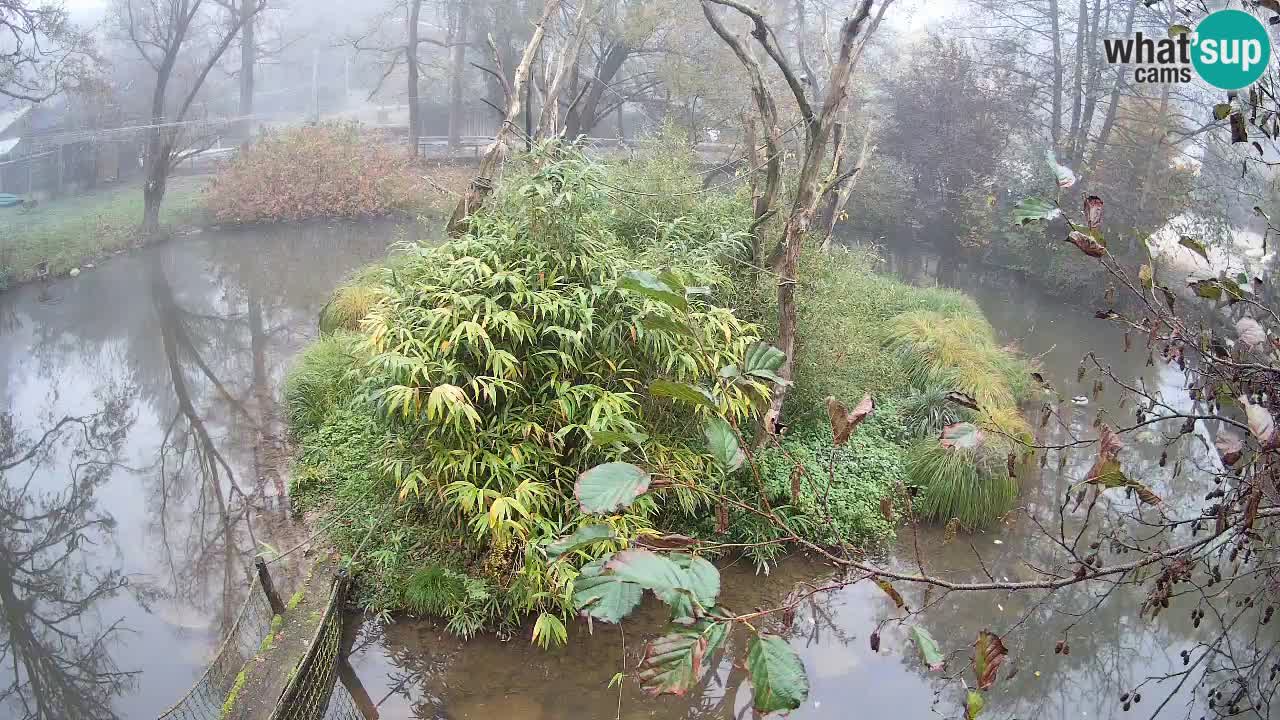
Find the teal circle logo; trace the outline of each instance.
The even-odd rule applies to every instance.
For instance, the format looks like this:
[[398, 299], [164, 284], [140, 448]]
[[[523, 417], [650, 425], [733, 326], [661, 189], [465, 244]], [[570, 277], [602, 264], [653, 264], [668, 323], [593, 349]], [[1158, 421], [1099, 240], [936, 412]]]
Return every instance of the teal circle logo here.
[[1196, 34], [1192, 41], [1192, 62], [1199, 75], [1209, 84], [1223, 90], [1239, 90], [1256, 82], [1265, 71], [1271, 59], [1271, 42], [1267, 29], [1257, 17], [1245, 11], [1230, 9], [1213, 12], [1202, 20], [1196, 27]]

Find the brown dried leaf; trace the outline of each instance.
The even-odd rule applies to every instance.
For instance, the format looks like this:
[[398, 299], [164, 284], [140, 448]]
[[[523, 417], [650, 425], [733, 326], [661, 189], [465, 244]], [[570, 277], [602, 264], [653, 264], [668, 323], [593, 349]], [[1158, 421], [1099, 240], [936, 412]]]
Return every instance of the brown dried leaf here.
[[888, 595], [895, 604], [898, 609], [902, 609], [906, 607], [905, 600], [896, 588], [888, 581], [878, 577], [873, 576], [873, 580], [878, 587], [887, 595]]
[[1234, 466], [1241, 459], [1244, 448], [1244, 440], [1237, 435], [1229, 431], [1222, 431], [1215, 441], [1215, 447], [1218, 451], [1223, 464], [1228, 467]]
[[1104, 203], [1102, 199], [1095, 195], [1090, 195], [1085, 199], [1083, 211], [1085, 219], [1087, 224], [1091, 229], [1096, 230], [1100, 229], [1102, 224], [1103, 218]]
[[1106, 255], [1108, 248], [1093, 237], [1085, 233], [1078, 231], [1071, 231], [1066, 239], [1066, 241], [1074, 245], [1088, 256], [1096, 258], [1100, 258]]
[[834, 438], [833, 443], [838, 447], [845, 444], [859, 424], [874, 410], [875, 404], [871, 394], [867, 393], [859, 404], [851, 412], [841, 403], [832, 396], [828, 396], [826, 402]]
[[887, 522], [892, 523], [894, 522], [894, 511], [892, 498], [887, 496], [880, 499], [880, 507], [882, 515]]

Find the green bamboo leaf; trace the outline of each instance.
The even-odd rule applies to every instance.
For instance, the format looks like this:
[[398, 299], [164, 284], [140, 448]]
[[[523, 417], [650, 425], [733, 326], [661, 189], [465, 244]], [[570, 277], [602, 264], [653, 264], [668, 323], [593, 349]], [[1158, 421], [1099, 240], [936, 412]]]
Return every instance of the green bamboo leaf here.
[[650, 386], [650, 392], [656, 396], [665, 396], [691, 404], [714, 409], [715, 405], [712, 397], [708, 391], [703, 388], [683, 383], [679, 383], [660, 379], [653, 382]]
[[598, 446], [607, 447], [616, 443], [630, 443], [638, 446], [648, 440], [649, 436], [643, 433], [635, 432], [603, 431], [590, 431], [590, 436], [592, 444]]
[[613, 512], [627, 507], [649, 488], [651, 477], [646, 471], [630, 463], [612, 462], [595, 466], [580, 475], [575, 485], [575, 495], [579, 501], [583, 512], [601, 514]]
[[806, 701], [809, 691], [809, 682], [803, 663], [798, 655], [783, 638], [773, 635], [761, 634], [752, 638], [749, 644], [746, 665], [754, 693], [753, 704], [756, 710], [763, 714], [774, 712], [788, 712], [797, 709]]
[[1035, 222], [1052, 220], [1058, 217], [1063, 213], [1053, 203], [1036, 197], [1030, 197], [1023, 200], [1016, 205], [1012, 213], [1013, 223], [1018, 226], [1024, 226]]
[[1198, 254], [1207, 261], [1209, 260], [1206, 247], [1203, 243], [1189, 236], [1181, 236], [1179, 240], [1179, 245], [1190, 249]]
[[548, 545], [546, 549], [548, 556], [553, 558], [591, 545], [601, 541], [614, 539], [616, 535], [608, 525], [592, 525], [579, 528], [576, 532], [571, 535], [563, 537]]

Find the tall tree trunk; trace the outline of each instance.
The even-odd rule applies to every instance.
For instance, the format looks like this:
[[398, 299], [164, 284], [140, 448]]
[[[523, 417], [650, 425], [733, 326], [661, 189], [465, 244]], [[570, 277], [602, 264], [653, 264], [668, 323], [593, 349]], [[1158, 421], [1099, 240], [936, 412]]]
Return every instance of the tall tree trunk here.
[[455, 208], [447, 227], [448, 233], [455, 237], [465, 233], [469, 225], [468, 218], [481, 207], [493, 189], [493, 179], [505, 156], [509, 139], [522, 110], [532, 65], [541, 47], [545, 32], [545, 26], [551, 16], [559, 7], [561, 0], [545, 0], [542, 14], [525, 49], [521, 60], [514, 73], [511, 91], [507, 97], [506, 115], [495, 134], [494, 141], [487, 149], [482, 159], [476, 176], [470, 184]]
[[564, 49], [555, 68], [554, 73], [546, 89], [536, 132], [537, 138], [548, 138], [557, 136], [561, 130], [559, 118], [560, 100], [567, 79], [577, 64], [582, 44], [587, 33], [587, 27], [594, 17], [590, 9], [590, 0], [582, 0], [575, 23], [573, 36]]
[[[1093, 13], [1089, 32], [1090, 42], [1089, 51], [1086, 56], [1088, 69], [1088, 74], [1084, 92], [1085, 100], [1080, 126], [1073, 144], [1073, 152], [1069, 161], [1072, 167], [1079, 168], [1085, 157], [1100, 90], [1103, 59], [1102, 54], [1098, 46], [1101, 29], [1100, 23], [1102, 15], [1101, 0], [1094, 0]], [[1110, 26], [1110, 6], [1107, 7], [1105, 28]]]
[[255, 0], [241, 0], [239, 10], [242, 27], [241, 56], [239, 112], [240, 116], [249, 116], [253, 114], [257, 52], [255, 25], [255, 16], [257, 9]]
[[609, 49], [601, 61], [597, 64], [594, 76], [589, 78], [590, 88], [575, 114], [566, 124], [566, 136], [572, 139], [583, 134], [589, 134], [600, 121], [600, 103], [610, 84], [634, 49], [624, 41], [616, 41]]
[[1073, 75], [1074, 88], [1072, 102], [1071, 124], [1066, 153], [1067, 158], [1074, 157], [1080, 130], [1080, 124], [1084, 91], [1085, 61], [1085, 47], [1088, 43], [1088, 13], [1087, 0], [1079, 0], [1078, 16], [1076, 38], [1075, 69]]
[[468, 0], [457, 3], [456, 28], [451, 40], [449, 129], [448, 143], [451, 149], [459, 148], [462, 131], [463, 115], [463, 80], [466, 63], [465, 58], [470, 5]]
[[417, 157], [419, 137], [421, 133], [420, 116], [418, 47], [419, 43], [419, 22], [422, 0], [410, 0], [408, 19], [408, 36], [405, 50], [407, 73], [407, 93], [409, 108], [409, 143], [411, 155]]
[[[841, 214], [846, 206], [862, 174], [869, 156], [875, 150], [870, 144], [873, 130], [868, 126], [864, 134], [858, 159], [852, 170], [853, 174], [831, 195], [832, 200], [829, 206], [822, 248], [824, 252], [830, 252], [834, 230], [840, 219]], [[848, 171], [843, 168], [838, 168], [838, 177]]]
[[1058, 0], [1049, 0], [1049, 14], [1053, 64], [1053, 81], [1051, 101], [1050, 133], [1054, 151], [1058, 151], [1061, 141], [1061, 131], [1063, 92], [1063, 72]]
[[[1125, 86], [1126, 69], [1117, 67], [1115, 80], [1110, 94], [1106, 116], [1087, 165], [1086, 176], [1092, 176], [1096, 171], [1102, 157], [1105, 152], [1117, 116], [1121, 93]], [[1125, 38], [1132, 34], [1138, 3], [1134, 2], [1129, 4], [1124, 33]]]

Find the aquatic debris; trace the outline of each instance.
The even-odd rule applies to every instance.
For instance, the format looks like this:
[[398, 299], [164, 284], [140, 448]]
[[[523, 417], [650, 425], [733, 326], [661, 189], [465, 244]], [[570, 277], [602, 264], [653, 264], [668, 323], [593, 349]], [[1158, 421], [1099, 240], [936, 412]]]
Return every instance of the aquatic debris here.
[[69, 272], [69, 277], [77, 277], [81, 272], [80, 268], [72, 268]]
[[1072, 403], [1076, 405], [1081, 405], [1081, 406], [1089, 404], [1089, 398], [1086, 396], [1079, 395], [1072, 398]]

